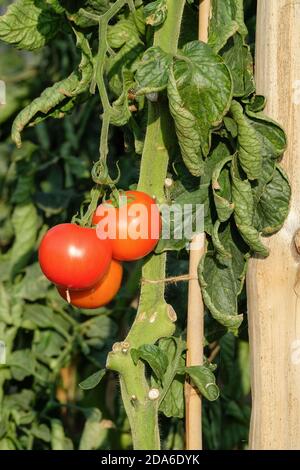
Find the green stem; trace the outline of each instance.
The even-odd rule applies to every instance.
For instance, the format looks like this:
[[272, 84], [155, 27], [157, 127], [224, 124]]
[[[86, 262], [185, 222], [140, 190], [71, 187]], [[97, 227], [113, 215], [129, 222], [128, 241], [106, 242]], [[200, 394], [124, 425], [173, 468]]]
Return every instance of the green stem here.
[[[175, 316], [171, 308], [166, 303], [164, 297], [164, 282], [157, 285], [149, 283], [142, 283], [140, 303], [136, 319], [127, 337], [124, 342], [115, 344], [113, 350], [108, 356], [107, 367], [119, 372], [122, 397], [124, 405], [131, 427], [134, 448], [147, 450], [160, 448], [160, 440], [158, 422], [158, 411], [160, 396], [155, 397], [155, 390], [151, 390], [145, 375], [145, 366], [140, 360], [136, 366], [131, 358], [130, 349], [139, 347], [144, 344], [152, 344], [162, 337], [167, 337], [173, 335]], [[165, 201], [164, 186], [169, 160], [169, 148], [171, 144], [168, 140], [170, 117], [168, 107], [164, 97], [160, 96], [158, 103], [149, 103], [148, 123], [141, 165], [138, 189], [146, 192], [153, 196], [160, 202]], [[167, 0], [168, 12], [167, 18], [162, 27], [155, 32], [154, 44], [169, 53], [176, 54], [185, 0]], [[143, 278], [154, 280], [165, 278], [166, 254], [157, 255], [153, 254], [145, 263], [143, 269]]]

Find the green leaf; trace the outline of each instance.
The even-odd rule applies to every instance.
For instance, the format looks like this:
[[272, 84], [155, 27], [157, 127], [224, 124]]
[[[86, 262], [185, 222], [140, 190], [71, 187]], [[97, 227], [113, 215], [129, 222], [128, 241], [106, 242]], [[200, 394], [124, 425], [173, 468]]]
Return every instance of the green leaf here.
[[231, 169], [232, 187], [232, 196], [235, 207], [234, 212], [234, 218], [238, 229], [245, 242], [246, 242], [253, 251], [263, 256], [268, 256], [269, 252], [267, 248], [263, 244], [260, 239], [259, 233], [253, 225], [254, 211], [254, 202], [251, 185], [248, 180], [243, 180], [239, 177], [236, 159], [234, 159]]
[[237, 303], [238, 287], [237, 289], [236, 277], [231, 264], [225, 265], [219, 261], [214, 253], [208, 251], [202, 259], [199, 266], [198, 271], [199, 281], [201, 286], [204, 302], [206, 306], [210, 311], [215, 320], [219, 322], [230, 330], [236, 332], [242, 321], [242, 315], [238, 315]]
[[184, 103], [177, 88], [176, 82], [173, 70], [171, 70], [170, 73], [168, 87], [168, 95], [170, 111], [175, 123], [177, 136], [181, 150], [183, 160], [190, 173], [195, 176], [200, 176], [203, 172], [204, 165], [200, 150], [201, 142], [196, 118], [187, 108]]
[[256, 179], [260, 177], [262, 170], [262, 154], [261, 143], [254, 128], [249, 121], [249, 120], [244, 114], [242, 106], [237, 101], [233, 101], [230, 110], [238, 128], [238, 155], [241, 166], [250, 180]]
[[3, 284], [4, 283], [0, 283], [0, 319], [1, 323], [2, 321], [8, 324], [11, 324], [10, 303], [10, 298], [8, 293]]
[[215, 204], [219, 220], [222, 222], [224, 222], [229, 219], [234, 210], [234, 206], [231, 200], [231, 190], [230, 175], [230, 171], [227, 164], [232, 160], [232, 156], [226, 157], [217, 164], [214, 169], [212, 177], [212, 184], [214, 199]]
[[89, 390], [95, 388], [100, 382], [106, 373], [106, 369], [101, 369], [90, 376], [86, 379], [80, 383], [79, 382], [79, 387], [83, 390]]
[[176, 375], [173, 380], [163, 401], [160, 405], [159, 409], [166, 417], [183, 418], [184, 416], [184, 385], [185, 381], [184, 376]]
[[231, 259], [231, 252], [227, 251], [225, 247], [220, 239], [219, 235], [219, 231], [221, 224], [222, 223], [218, 220], [217, 220], [213, 228], [212, 235], [212, 242], [216, 251], [218, 254], [218, 258], [223, 264], [227, 264], [228, 259]]
[[34, 403], [35, 395], [34, 391], [23, 388], [20, 393], [13, 393], [4, 397], [4, 401], [5, 407], [6, 408], [10, 410], [17, 408], [17, 409], [21, 409], [27, 411], [31, 409], [32, 409]]
[[12, 126], [12, 140], [16, 143], [17, 147], [21, 147], [21, 133], [26, 126], [30, 125], [34, 125], [50, 116], [57, 118], [62, 118], [66, 112], [70, 111], [74, 105], [77, 97], [82, 93], [88, 90], [92, 79], [93, 71], [92, 55], [88, 41], [82, 33], [74, 30], [76, 37], [76, 43], [82, 54], [81, 61], [77, 69], [66, 78], [57, 82], [52, 86], [45, 89], [39, 97], [35, 99], [25, 108], [21, 111], [15, 119]]
[[159, 411], [168, 417], [172, 417], [183, 418], [184, 414], [184, 376], [178, 374], [178, 370], [184, 367], [185, 361], [183, 354], [186, 348], [185, 342], [182, 341], [181, 338], [171, 337], [169, 338], [162, 338], [159, 342], [159, 347], [165, 354], [168, 359], [169, 363], [162, 380], [162, 392], [159, 407]]
[[137, 87], [136, 91], [137, 95], [145, 94], [162, 91], [162, 90], [166, 89], [168, 82], [170, 68], [172, 64], [173, 59], [172, 55], [164, 52], [160, 47], [156, 46], [154, 47], [150, 47], [144, 54], [139, 62], [135, 76]]
[[113, 102], [112, 107], [110, 113], [110, 120], [111, 124], [118, 126], [123, 126], [128, 122], [131, 117], [131, 113], [129, 109], [129, 105], [128, 92], [134, 85], [133, 75], [131, 71], [123, 70], [123, 88], [122, 93], [117, 100]]
[[229, 39], [238, 31], [243, 36], [247, 36], [247, 29], [244, 22], [243, 13], [244, 9], [243, 0], [212, 0], [212, 11], [209, 29], [209, 35], [208, 42], [215, 52], [219, 52]]
[[34, 357], [32, 353], [29, 349], [25, 349], [19, 350], [13, 352], [10, 356], [8, 362], [11, 371], [12, 377], [16, 380], [20, 381], [24, 380], [24, 378], [35, 374], [36, 362]]
[[63, 350], [65, 346], [66, 342], [65, 338], [60, 334], [55, 331], [51, 330], [44, 331], [36, 331], [32, 347], [33, 352], [42, 355], [47, 358], [58, 357]]
[[50, 285], [50, 283], [41, 271], [39, 263], [35, 263], [25, 268], [25, 275], [23, 279], [17, 287], [17, 296], [23, 299], [33, 302], [39, 299], [44, 298]]
[[285, 132], [281, 126], [276, 122], [268, 117], [262, 112], [253, 112], [247, 104], [246, 109], [246, 113], [249, 118], [248, 122], [249, 122], [252, 127], [255, 131], [258, 139], [261, 145], [261, 154], [263, 159], [273, 159], [275, 160], [280, 158], [285, 150], [287, 146], [287, 141]]
[[64, 429], [62, 424], [60, 420], [55, 419], [51, 419], [51, 449], [54, 450], [73, 450], [73, 444], [71, 440], [65, 436]]
[[86, 343], [91, 345], [97, 349], [102, 349], [105, 345], [109, 338], [112, 342], [117, 330], [117, 326], [115, 322], [110, 318], [106, 316], [101, 316], [90, 319], [88, 322], [82, 324], [82, 332], [87, 338]]
[[283, 225], [288, 214], [291, 195], [291, 190], [288, 178], [283, 169], [278, 166], [277, 165], [274, 174], [271, 180], [265, 186], [263, 191], [260, 196], [258, 203], [255, 208], [254, 215], [254, 224], [257, 230], [264, 235], [269, 235], [278, 231]]
[[12, 276], [18, 273], [27, 264], [28, 260], [31, 255], [35, 245], [38, 227], [38, 216], [35, 207], [31, 204], [17, 206], [15, 209], [12, 216], [12, 223], [15, 235], [15, 240], [12, 248], [10, 251], [10, 268]]
[[51, 438], [50, 429], [45, 424], [41, 424], [39, 425], [34, 425], [31, 429], [31, 434], [35, 436], [37, 438], [46, 442], [50, 442]]
[[142, 41], [134, 18], [131, 13], [127, 18], [122, 18], [116, 23], [108, 28], [107, 40], [110, 47], [117, 50], [115, 54], [110, 56], [107, 60], [106, 65], [106, 70], [109, 86], [115, 96], [118, 97], [122, 94], [123, 86], [123, 71], [126, 70], [133, 72], [136, 68], [141, 56], [144, 52], [144, 45]]
[[33, 327], [44, 328], [51, 328], [54, 326], [58, 319], [50, 307], [36, 303], [34, 304], [26, 304], [23, 316], [23, 321], [22, 326], [25, 328], [29, 328], [31, 323], [33, 323]]
[[80, 439], [79, 450], [95, 450], [101, 447], [101, 445], [105, 440], [107, 436], [108, 430], [107, 426], [104, 425], [103, 421], [101, 421], [102, 415], [100, 410], [96, 408], [92, 408], [89, 412], [87, 419], [84, 426], [83, 432]]
[[176, 58], [170, 76], [168, 88], [169, 105], [171, 113], [175, 122], [176, 130], [183, 159], [190, 172], [195, 176], [200, 176], [203, 172], [203, 158], [207, 156], [210, 150], [212, 129], [221, 123], [230, 106], [232, 95], [232, 81], [229, 71], [222, 58], [214, 53], [208, 45], [197, 41], [194, 41], [185, 45]]
[[234, 89], [232, 94], [237, 97], [245, 97], [251, 95], [255, 90], [252, 54], [248, 45], [244, 41], [243, 37], [237, 33], [228, 42], [221, 54], [231, 73], [233, 80]]
[[190, 376], [194, 384], [198, 389], [202, 395], [210, 401], [214, 401], [218, 399], [219, 395], [219, 389], [216, 383], [215, 377], [213, 373], [210, 368], [205, 365], [200, 366], [191, 366], [185, 368], [186, 373]]
[[137, 349], [132, 348], [130, 351], [133, 360], [135, 364], [141, 359], [148, 363], [158, 379], [161, 380], [163, 377], [168, 366], [168, 358], [166, 354], [156, 345], [148, 344], [141, 346]]
[[9, 6], [5, 15], [0, 17], [0, 39], [15, 46], [20, 49], [25, 49], [31, 51], [42, 47], [60, 31], [62, 26], [62, 18], [56, 14], [54, 10], [42, 0], [18, 0]]
[[146, 20], [146, 24], [148, 24], [155, 27], [159, 26], [164, 23], [168, 13], [167, 0], [157, 0], [150, 3], [144, 7], [144, 16]]

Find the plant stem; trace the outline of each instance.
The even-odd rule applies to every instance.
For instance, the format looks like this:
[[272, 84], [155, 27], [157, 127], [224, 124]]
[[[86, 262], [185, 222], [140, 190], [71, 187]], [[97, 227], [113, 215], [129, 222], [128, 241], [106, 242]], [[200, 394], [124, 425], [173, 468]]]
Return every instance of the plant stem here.
[[[107, 367], [119, 372], [123, 403], [131, 426], [134, 448], [147, 450], [160, 448], [160, 440], [158, 422], [159, 397], [151, 400], [149, 396], [150, 388], [146, 378], [144, 364], [140, 361], [135, 365], [131, 357], [130, 349], [139, 347], [144, 344], [154, 344], [159, 338], [171, 336], [174, 331], [175, 314], [172, 308], [166, 304], [164, 297], [164, 283], [158, 284], [144, 283], [142, 286], [139, 307], [136, 319], [127, 337], [124, 342], [115, 344], [113, 350], [108, 356]], [[169, 157], [169, 147], [168, 136], [170, 117], [166, 101], [161, 95], [157, 103], [149, 103], [147, 131], [141, 165], [138, 189], [146, 192], [153, 196], [161, 203], [164, 199], [164, 184], [167, 172]], [[166, 52], [176, 55], [185, 0], [167, 0], [168, 14], [165, 22], [154, 34], [154, 45], [160, 47]], [[145, 263], [142, 274], [144, 278], [152, 280], [160, 279], [165, 277], [166, 254], [157, 255], [153, 254]]]

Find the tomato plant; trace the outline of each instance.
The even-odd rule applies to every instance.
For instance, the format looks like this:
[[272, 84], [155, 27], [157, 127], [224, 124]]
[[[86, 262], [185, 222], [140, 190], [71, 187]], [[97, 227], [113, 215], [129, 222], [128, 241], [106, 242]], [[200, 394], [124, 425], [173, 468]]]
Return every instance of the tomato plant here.
[[101, 240], [97, 237], [95, 229], [90, 228], [80, 227], [74, 224], [61, 224], [52, 228], [44, 235], [39, 248], [39, 262], [42, 270], [46, 277], [55, 284], [66, 289], [78, 290], [90, 288], [100, 281], [108, 271], [111, 260], [111, 244], [109, 240]]
[[[203, 397], [204, 447], [211, 449], [245, 448], [249, 424], [249, 352], [247, 328], [245, 278], [250, 256], [267, 257], [268, 250], [262, 239], [280, 229], [288, 213], [290, 197], [289, 179], [279, 164], [287, 143], [283, 128], [264, 114], [265, 98], [256, 93], [251, 50], [244, 12], [254, 38], [254, 2], [212, 0], [208, 44], [198, 41], [198, 0], [110, 0], [73, 2], [53, 0], [45, 2], [0, 1], [1, 78], [7, 83], [8, 104], [0, 108], [1, 140], [0, 188], [1, 194], [0, 340], [6, 343], [7, 363], [0, 366], [0, 449], [97, 449], [121, 447], [140, 449], [181, 449], [185, 446], [184, 415], [184, 382], [190, 379]], [[205, 308], [205, 345], [203, 366], [186, 367], [186, 280], [165, 287], [169, 276], [176, 279], [188, 272], [188, 237], [177, 237], [176, 219], [170, 219], [170, 237], [165, 239], [149, 232], [149, 207], [153, 208], [160, 226], [156, 202], [183, 209], [185, 205], [202, 204], [207, 248], [197, 271]], [[134, 233], [147, 219], [146, 239], [135, 240], [126, 229], [124, 237], [105, 243], [95, 236], [98, 208], [106, 204], [109, 194], [124, 190], [130, 195], [125, 214], [139, 201], [146, 210], [145, 219], [129, 214]], [[47, 277], [69, 293], [74, 310], [40, 272], [37, 260], [40, 243], [40, 262]], [[117, 292], [123, 271], [117, 261], [110, 262], [111, 251], [118, 260], [143, 260], [124, 264], [123, 288]], [[119, 400], [112, 370], [119, 376], [123, 407]], [[96, 309], [90, 307], [106, 304], [113, 296], [112, 303]], [[91, 288], [89, 293], [72, 290]], [[121, 207], [113, 207], [113, 213], [120, 213]], [[77, 250], [69, 250], [70, 242]]]
[[161, 221], [158, 207], [153, 199], [145, 193], [140, 191], [127, 191], [120, 196], [120, 207], [115, 208], [110, 200], [98, 207], [93, 218], [93, 224], [104, 223], [106, 217], [113, 231], [111, 240], [112, 244], [112, 254], [113, 258], [123, 261], [128, 261], [137, 260], [144, 257], [150, 253], [156, 246], [160, 236], [161, 226]]
[[121, 263], [114, 260], [111, 261], [108, 271], [103, 278], [99, 281], [92, 288], [80, 291], [70, 290], [68, 294], [67, 293], [66, 288], [58, 288], [59, 293], [64, 299], [69, 301], [73, 305], [80, 308], [89, 309], [95, 309], [103, 306], [109, 303], [115, 296], [119, 290], [121, 285], [123, 270]]

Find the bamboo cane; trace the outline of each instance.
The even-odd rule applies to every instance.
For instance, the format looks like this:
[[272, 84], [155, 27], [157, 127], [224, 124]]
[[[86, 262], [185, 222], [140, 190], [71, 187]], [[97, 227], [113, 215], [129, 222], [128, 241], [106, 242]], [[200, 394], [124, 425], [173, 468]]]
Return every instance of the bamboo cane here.
[[[198, 266], [205, 249], [205, 233], [195, 235], [190, 246], [189, 283], [188, 300], [187, 337], [187, 358], [186, 360], [187, 366], [200, 365], [203, 363], [203, 348], [204, 326], [204, 306], [201, 291], [197, 277]], [[197, 390], [188, 382], [186, 382], [185, 389], [186, 415], [186, 446], [187, 450], [198, 450], [202, 449], [202, 425], [201, 421], [202, 413], [202, 408], [201, 397]], [[202, 0], [199, 6], [199, 39], [203, 41], [207, 42], [210, 7], [210, 0]]]
[[300, 226], [300, 43], [300, 0], [259, 0], [257, 15], [256, 60], [256, 80], [258, 93], [263, 93], [267, 98], [266, 113], [283, 124], [288, 136], [288, 149], [281, 163], [288, 173], [292, 187], [292, 199], [289, 217], [281, 231], [266, 241], [272, 254], [265, 260], [255, 259], [251, 261], [247, 281], [250, 347], [251, 353], [252, 395], [253, 400], [250, 433], [250, 449], [277, 450], [300, 449], [300, 310], [299, 269], [300, 257], [295, 245], [298, 240], [294, 238]]

